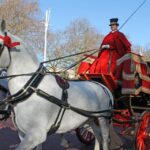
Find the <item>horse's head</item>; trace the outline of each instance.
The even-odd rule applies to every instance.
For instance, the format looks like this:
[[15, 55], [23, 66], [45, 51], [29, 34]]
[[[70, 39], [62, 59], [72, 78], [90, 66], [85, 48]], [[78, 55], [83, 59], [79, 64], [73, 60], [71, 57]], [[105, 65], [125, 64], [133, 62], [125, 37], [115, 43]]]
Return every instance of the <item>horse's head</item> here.
[[[4, 20], [0, 20], [0, 36], [4, 36], [4, 32], [5, 32], [6, 25]], [[2, 49], [4, 43], [3, 39], [0, 38], [0, 49]]]
[[10, 62], [10, 56], [9, 51], [10, 51], [7, 45], [5, 45], [4, 38], [5, 36], [6, 24], [4, 20], [0, 20], [0, 68], [7, 68], [9, 66]]

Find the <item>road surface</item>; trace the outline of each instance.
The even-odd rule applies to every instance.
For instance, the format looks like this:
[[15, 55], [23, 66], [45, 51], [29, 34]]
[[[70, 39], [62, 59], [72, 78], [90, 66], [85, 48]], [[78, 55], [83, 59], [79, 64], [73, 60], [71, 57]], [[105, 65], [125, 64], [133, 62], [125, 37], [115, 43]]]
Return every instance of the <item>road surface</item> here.
[[[46, 150], [93, 150], [94, 148], [94, 143], [90, 145], [87, 146], [83, 144], [77, 139], [76, 134], [73, 130], [72, 132], [66, 133], [65, 136], [67, 140], [69, 140], [71, 146], [69, 147], [71, 148], [65, 148], [60, 145], [61, 141], [61, 136], [57, 134], [53, 135], [48, 137], [47, 141], [43, 144], [43, 149]], [[16, 131], [10, 119], [5, 122], [1, 122], [0, 125], [0, 150], [14, 150], [18, 143], [19, 143], [19, 139]], [[132, 144], [133, 144], [129, 137], [127, 138], [123, 138], [125, 145], [126, 148], [123, 150], [132, 150]]]

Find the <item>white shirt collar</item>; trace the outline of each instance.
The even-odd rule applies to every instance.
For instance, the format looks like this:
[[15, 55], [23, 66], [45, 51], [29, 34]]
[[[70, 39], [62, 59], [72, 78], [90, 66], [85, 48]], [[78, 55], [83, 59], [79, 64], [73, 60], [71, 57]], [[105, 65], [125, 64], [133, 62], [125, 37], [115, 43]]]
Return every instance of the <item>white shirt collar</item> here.
[[113, 33], [119, 30], [113, 30], [115, 31], [110, 31]]

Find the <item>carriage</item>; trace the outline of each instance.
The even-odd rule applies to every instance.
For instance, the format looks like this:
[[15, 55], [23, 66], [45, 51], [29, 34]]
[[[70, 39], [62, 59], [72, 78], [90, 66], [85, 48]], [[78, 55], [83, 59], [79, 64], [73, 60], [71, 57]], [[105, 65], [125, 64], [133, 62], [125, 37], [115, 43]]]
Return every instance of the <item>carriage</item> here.
[[[117, 61], [116, 71], [115, 75], [110, 72], [108, 74], [98, 73], [94, 72], [95, 64], [90, 60], [97, 59], [95, 56], [88, 55], [88, 61], [81, 62], [79, 66], [78, 73], [80, 79], [85, 80], [93, 80], [101, 83], [107, 86], [113, 94], [115, 102], [113, 112], [113, 126], [122, 128], [119, 134], [123, 136], [130, 136], [134, 142], [134, 146], [133, 146], [135, 150], [150, 150], [150, 144], [149, 146], [150, 140], [150, 62], [146, 61], [144, 57], [134, 53], [128, 53]], [[87, 126], [82, 126], [76, 130], [78, 138], [85, 144], [91, 144], [94, 140], [94, 135], [90, 131]]]
[[[145, 61], [144, 57], [134, 53], [129, 53], [117, 60], [116, 77], [110, 71], [108, 74], [96, 73], [92, 72], [94, 69], [93, 63], [86, 62], [86, 61], [82, 62], [79, 66], [78, 73], [80, 80], [90, 80], [98, 82], [104, 84], [110, 90], [114, 97], [115, 101], [113, 112], [112, 122], [114, 127], [118, 127], [124, 129], [120, 131], [120, 135], [125, 136], [129, 136], [133, 137], [134, 141], [134, 150], [149, 150], [150, 146], [150, 89], [150, 62]], [[90, 131], [89, 126], [86, 124], [76, 129], [77, 136], [81, 142], [88, 145], [92, 143], [95, 139], [94, 134]], [[98, 59], [90, 55], [86, 55], [87, 58]]]
[[[8, 69], [8, 75], [4, 78], [20, 77], [22, 84], [15, 84], [19, 81], [15, 78], [9, 81], [9, 89], [13, 91], [13, 94], [5, 99], [0, 104], [6, 106], [11, 106], [11, 110], [19, 103], [24, 101], [20, 106], [24, 106], [27, 110], [28, 106], [32, 107], [31, 111], [23, 111], [21, 108], [19, 113], [14, 114], [19, 115], [22, 125], [26, 125], [26, 131], [30, 130], [31, 126], [22, 122], [26, 121], [33, 122], [35, 118], [34, 132], [27, 132], [27, 140], [18, 146], [25, 147], [29, 146], [28, 150], [34, 148], [46, 140], [47, 130], [45, 127], [41, 130], [41, 123], [47, 125], [46, 119], [49, 119], [49, 112], [51, 109], [51, 114], [57, 114], [56, 123], [51, 126], [50, 130], [53, 129], [54, 133], [58, 130], [63, 116], [66, 109], [72, 110], [67, 112], [68, 117], [64, 118], [67, 120], [69, 116], [71, 119], [75, 119], [76, 123], [72, 124], [71, 122], [68, 122], [69, 125], [63, 130], [66, 131], [70, 130], [78, 125], [85, 122], [87, 118], [94, 117], [99, 117], [91, 114], [104, 113], [104, 110], [98, 111], [88, 111], [79, 109], [81, 104], [75, 105], [75, 102], [78, 91], [74, 90], [80, 88], [81, 92], [85, 90], [82, 94], [82, 102], [90, 103], [92, 104], [90, 96], [92, 89], [90, 88], [86, 91], [89, 82], [81, 82], [83, 86], [79, 86], [79, 82], [74, 81], [70, 82], [73, 86], [72, 93], [76, 92], [74, 97], [73, 95], [71, 99], [69, 99], [74, 105], [69, 105], [71, 104], [67, 102], [67, 98], [63, 101], [63, 99], [57, 98], [58, 95], [67, 97], [66, 92], [68, 87], [63, 88], [63, 93], [59, 92], [60, 88], [57, 83], [53, 75], [49, 72], [47, 72], [47, 67], [46, 69], [42, 62], [36, 72], [30, 73], [26, 73], [26, 72], [30, 72], [39, 66], [37, 62], [36, 66], [32, 58], [24, 47], [25, 46], [20, 46], [20, 50], [14, 47], [21, 44], [17, 43], [12, 43], [6, 46], [7, 43], [3, 44], [3, 41], [0, 48], [0, 53], [2, 58], [1, 62], [1, 66]], [[126, 130], [122, 131], [121, 134], [124, 135], [126, 134], [134, 136], [134, 150], [149, 150], [150, 136], [150, 75], [149, 62], [146, 62], [142, 56], [132, 53], [128, 54], [117, 60], [116, 76], [110, 72], [108, 74], [98, 73], [94, 73], [94, 63], [82, 62], [79, 67], [78, 74], [82, 80], [91, 80], [96, 81], [105, 85], [109, 90], [107, 88], [103, 88], [100, 84], [92, 83], [94, 87], [99, 87], [93, 92], [97, 93], [99, 89], [101, 92], [105, 93], [105, 97], [110, 97], [105, 99], [109, 102], [112, 102], [112, 97], [111, 93], [113, 94], [115, 101], [113, 112], [113, 125], [126, 128]], [[85, 143], [89, 144], [94, 141], [94, 135], [90, 131], [88, 131], [86, 125], [75, 130], [80, 140]], [[95, 97], [94, 105], [93, 110], [99, 108], [95, 105], [100, 103], [95, 102], [102, 102], [102, 97], [96, 97], [100, 99], [96, 99], [94, 94], [92, 97], [94, 101]], [[45, 90], [37, 89], [42, 79], [49, 73], [49, 78], [46, 78], [46, 82], [41, 82]], [[34, 110], [35, 116], [39, 113], [38, 117], [31, 116], [24, 119], [22, 119], [22, 116], [25, 116], [24, 113], [28, 114], [33, 113]], [[10, 110], [8, 109], [0, 112], [0, 113], [5, 113], [6, 117], [10, 117]], [[39, 101], [32, 99], [29, 101], [25, 101], [35, 95], [39, 97]], [[57, 87], [53, 94], [53, 87], [50, 87], [48, 83], [53, 83]], [[111, 115], [112, 104], [110, 107], [109, 103], [106, 111]], [[42, 118], [41, 112], [46, 114], [45, 110], [49, 111], [48, 112], [47, 118]], [[31, 76], [31, 78], [26, 77], [26, 85], [21, 76]], [[76, 115], [78, 112], [76, 118], [72, 118], [70, 114]], [[78, 119], [79, 114], [85, 116], [85, 117]], [[90, 56], [85, 56], [93, 59], [97, 59], [96, 57]], [[34, 105], [31, 105], [31, 101], [32, 102], [37, 104], [35, 109]], [[15, 67], [12, 71], [9, 67], [14, 65]], [[24, 71], [26, 74], [20, 74], [20, 70]], [[14, 64], [18, 64], [19, 63], [21, 64], [16, 68]], [[12, 50], [16, 55], [11, 55]], [[42, 107], [43, 103], [43, 99], [45, 99], [44, 103], [44, 107]], [[37, 143], [34, 146], [32, 141], [31, 140]], [[4, 42], [5, 41], [4, 37], [1, 37]], [[18, 75], [15, 71], [18, 69]], [[50, 105], [54, 107], [46, 107]], [[44, 108], [42, 112], [40, 108]], [[8, 60], [3, 62], [3, 59]], [[76, 99], [80, 102], [81, 99]], [[40, 122], [37, 125], [37, 120]], [[105, 89], [108, 93], [106, 95]], [[65, 125], [67, 123], [63, 120]], [[15, 40], [18, 39], [14, 37]], [[30, 68], [27, 66], [32, 66]], [[49, 91], [46, 93], [45, 91]], [[109, 115], [109, 119], [111, 118]], [[23, 138], [23, 134], [21, 134]]]

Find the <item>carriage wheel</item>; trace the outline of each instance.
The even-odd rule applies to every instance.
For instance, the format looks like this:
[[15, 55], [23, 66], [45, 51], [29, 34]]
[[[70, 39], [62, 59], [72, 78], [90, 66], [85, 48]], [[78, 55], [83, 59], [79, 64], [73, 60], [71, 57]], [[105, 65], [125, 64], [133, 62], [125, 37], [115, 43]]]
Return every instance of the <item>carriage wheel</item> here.
[[85, 126], [82, 126], [76, 129], [76, 134], [78, 138], [83, 144], [87, 144], [88, 145], [93, 143], [95, 139], [95, 137], [93, 133], [88, 129], [90, 128], [86, 126], [88, 125], [83, 125]]
[[136, 130], [135, 141], [135, 150], [150, 150], [150, 112], [144, 112], [141, 117], [141, 119], [142, 119], [138, 125]]

